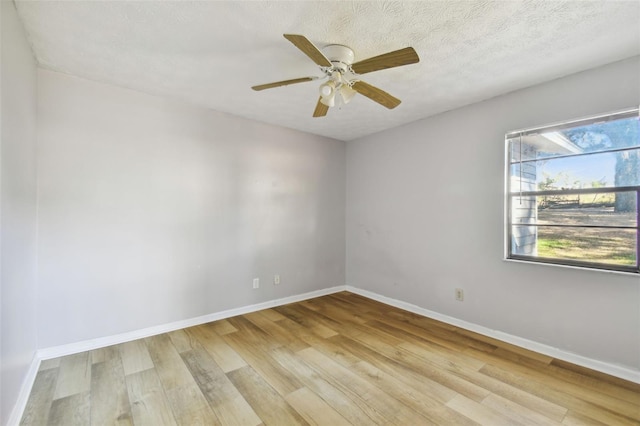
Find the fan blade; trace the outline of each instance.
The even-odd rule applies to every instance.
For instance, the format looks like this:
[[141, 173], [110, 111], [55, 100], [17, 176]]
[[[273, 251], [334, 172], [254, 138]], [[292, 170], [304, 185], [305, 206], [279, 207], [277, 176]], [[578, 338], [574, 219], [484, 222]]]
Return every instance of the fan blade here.
[[316, 80], [319, 77], [304, 77], [300, 78], [276, 82], [265, 84], [254, 86], [252, 86], [252, 90], [259, 91], [271, 88], [279, 87], [288, 85]]
[[317, 104], [313, 114], [313, 117], [321, 117], [326, 116], [326, 115], [328, 111], [329, 107], [321, 102], [322, 97], [320, 97]]
[[353, 84], [352, 88], [359, 93], [384, 106], [390, 109], [397, 107], [401, 102], [400, 100], [394, 97], [388, 93], [376, 87], [362, 81], [358, 81]]
[[415, 50], [411, 46], [403, 49], [398, 50], [357, 62], [351, 65], [354, 72], [358, 74], [363, 74], [371, 72], [415, 63], [419, 62], [419, 58]]
[[304, 36], [300, 35], [290, 34], [284, 34], [284, 37], [292, 43], [299, 49], [304, 53], [318, 65], [328, 67], [332, 66], [331, 62], [324, 55], [319, 49]]

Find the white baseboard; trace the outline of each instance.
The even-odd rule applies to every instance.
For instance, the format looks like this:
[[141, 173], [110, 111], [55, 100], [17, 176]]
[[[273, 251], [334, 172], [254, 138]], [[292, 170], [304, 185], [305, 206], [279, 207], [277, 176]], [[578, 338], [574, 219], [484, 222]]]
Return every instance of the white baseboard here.
[[347, 285], [346, 290], [353, 293], [411, 312], [437, 320], [496, 339], [555, 358], [636, 383], [640, 383], [640, 371], [586, 357], [513, 335], [445, 315], [402, 301], [394, 299]]
[[36, 356], [39, 360], [45, 360], [96, 349], [156, 335], [176, 330], [249, 313], [330, 294], [346, 290], [346, 286], [342, 285], [292, 296], [260, 303], [213, 313], [197, 317], [115, 335], [63, 345], [41, 349], [37, 351]]
[[37, 357], [37, 351], [33, 358], [22, 384], [17, 400], [9, 417], [7, 425], [19, 425], [27, 403], [40, 366], [41, 359]]

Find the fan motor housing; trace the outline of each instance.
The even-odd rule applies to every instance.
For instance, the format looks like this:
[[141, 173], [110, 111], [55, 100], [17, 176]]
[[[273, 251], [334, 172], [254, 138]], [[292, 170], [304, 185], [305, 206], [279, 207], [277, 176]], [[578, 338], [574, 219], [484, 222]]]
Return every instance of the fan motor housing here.
[[322, 48], [322, 52], [326, 57], [332, 64], [334, 69], [344, 72], [348, 70], [350, 65], [353, 63], [355, 57], [353, 50], [346, 46], [335, 44], [331, 44], [333, 45], [328, 45]]

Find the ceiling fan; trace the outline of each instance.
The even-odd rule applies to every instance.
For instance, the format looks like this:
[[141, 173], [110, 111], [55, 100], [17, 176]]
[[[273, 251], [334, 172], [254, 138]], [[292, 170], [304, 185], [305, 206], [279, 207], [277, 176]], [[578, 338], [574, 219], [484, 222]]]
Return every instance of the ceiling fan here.
[[[335, 106], [336, 102], [346, 104], [358, 93], [390, 109], [394, 108], [402, 102], [388, 93], [361, 80], [359, 76], [366, 73], [396, 67], [407, 65], [419, 62], [419, 57], [411, 46], [353, 63], [355, 58], [353, 50], [346, 46], [335, 44], [326, 45], [321, 51], [303, 35], [284, 34], [285, 38], [291, 42], [317, 64], [324, 75], [322, 79], [328, 80], [320, 85], [320, 96], [312, 117], [321, 117], [327, 114], [329, 107]], [[252, 89], [257, 91], [315, 80], [321, 78], [313, 76], [293, 79], [253, 86]]]

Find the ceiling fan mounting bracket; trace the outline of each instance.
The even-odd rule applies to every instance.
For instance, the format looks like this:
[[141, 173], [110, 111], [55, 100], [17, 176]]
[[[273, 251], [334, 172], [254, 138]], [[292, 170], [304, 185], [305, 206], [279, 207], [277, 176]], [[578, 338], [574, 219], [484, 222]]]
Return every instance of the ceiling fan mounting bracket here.
[[322, 48], [322, 52], [325, 56], [332, 63], [332, 67], [330, 69], [344, 73], [350, 70], [350, 67], [355, 58], [353, 50], [346, 46], [335, 44], [331, 44]]

